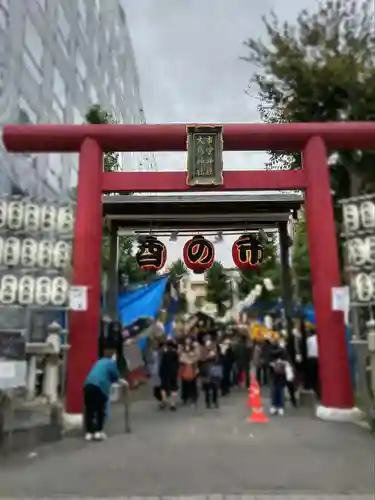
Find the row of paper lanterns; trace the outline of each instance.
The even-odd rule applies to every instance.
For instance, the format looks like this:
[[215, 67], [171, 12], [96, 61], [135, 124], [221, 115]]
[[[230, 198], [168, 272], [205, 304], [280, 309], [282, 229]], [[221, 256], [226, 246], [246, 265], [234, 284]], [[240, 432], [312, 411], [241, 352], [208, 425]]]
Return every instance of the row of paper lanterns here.
[[[196, 235], [185, 243], [183, 250], [183, 257], [186, 267], [196, 273], [202, 273], [211, 268], [215, 260], [215, 249], [213, 243], [201, 235]], [[264, 254], [263, 246], [256, 236], [249, 234], [243, 234], [232, 244], [232, 256], [234, 264], [240, 269], [244, 270], [249, 269], [258, 269], [263, 260]], [[140, 268], [145, 270], [160, 271], [164, 266], [167, 259], [167, 249], [165, 244], [153, 236], [147, 236], [137, 243], [139, 246], [136, 255], [136, 259]]]

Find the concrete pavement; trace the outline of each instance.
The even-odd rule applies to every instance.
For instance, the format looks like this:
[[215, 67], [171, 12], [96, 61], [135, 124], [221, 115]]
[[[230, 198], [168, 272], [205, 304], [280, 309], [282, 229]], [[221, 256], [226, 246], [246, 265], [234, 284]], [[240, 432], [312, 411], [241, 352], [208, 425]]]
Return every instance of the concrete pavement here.
[[221, 500], [225, 494], [232, 500], [238, 500], [271, 499], [273, 495], [281, 495], [278, 499], [311, 500], [327, 495], [332, 499], [374, 500], [375, 482], [375, 442], [368, 432], [351, 424], [336, 424], [317, 421], [309, 410], [288, 411], [284, 417], [273, 418], [268, 424], [250, 424], [245, 420], [248, 413], [245, 403], [246, 394], [234, 394], [222, 403], [219, 410], [181, 408], [176, 413], [160, 412], [152, 401], [137, 402], [132, 410], [133, 432], [129, 436], [123, 433], [123, 408], [114, 409], [108, 431], [108, 441], [100, 443], [89, 443], [73, 438], [38, 449], [35, 455], [14, 458], [0, 465], [0, 497], [49, 498], [53, 496], [78, 498], [97, 497], [103, 498], [146, 497], [198, 497], [202, 500], [204, 496], [211, 495], [210, 500]]

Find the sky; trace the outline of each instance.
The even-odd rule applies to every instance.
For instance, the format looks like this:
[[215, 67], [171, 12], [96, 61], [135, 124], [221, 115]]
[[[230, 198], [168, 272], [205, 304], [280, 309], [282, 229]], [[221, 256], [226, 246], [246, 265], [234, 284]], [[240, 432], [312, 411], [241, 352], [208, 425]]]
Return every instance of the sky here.
[[[248, 63], [239, 59], [247, 54], [243, 42], [250, 37], [261, 37], [266, 40], [261, 18], [273, 9], [280, 19], [293, 21], [303, 8], [313, 9], [318, 0], [168, 0], [121, 0], [126, 12], [139, 72], [143, 105], [148, 123], [162, 123], [191, 122], [199, 123], [256, 122], [260, 120], [257, 108], [258, 103], [256, 88], [250, 88], [246, 94], [254, 68]], [[224, 152], [224, 170], [263, 169], [268, 155], [262, 152]], [[156, 153], [157, 170], [184, 170], [186, 166], [186, 153]], [[231, 246], [235, 238], [226, 237], [222, 243], [215, 245], [217, 258], [227, 267], [232, 267]], [[182, 254], [183, 241], [181, 237], [176, 243], [168, 243], [168, 265]]]

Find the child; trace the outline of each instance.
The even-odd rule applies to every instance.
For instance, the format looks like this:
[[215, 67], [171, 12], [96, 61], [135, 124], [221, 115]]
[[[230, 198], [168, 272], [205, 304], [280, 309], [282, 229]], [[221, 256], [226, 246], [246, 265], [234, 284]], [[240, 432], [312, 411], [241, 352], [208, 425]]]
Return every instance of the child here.
[[119, 382], [123, 385], [127, 385], [126, 381], [120, 378], [116, 361], [113, 357], [114, 352], [111, 348], [104, 351], [104, 357], [98, 360], [91, 369], [85, 381], [84, 388], [84, 404], [85, 408], [84, 417], [84, 422], [86, 434], [85, 439], [90, 442], [93, 439], [98, 440], [102, 440], [106, 438], [103, 428], [109, 401], [111, 384]]

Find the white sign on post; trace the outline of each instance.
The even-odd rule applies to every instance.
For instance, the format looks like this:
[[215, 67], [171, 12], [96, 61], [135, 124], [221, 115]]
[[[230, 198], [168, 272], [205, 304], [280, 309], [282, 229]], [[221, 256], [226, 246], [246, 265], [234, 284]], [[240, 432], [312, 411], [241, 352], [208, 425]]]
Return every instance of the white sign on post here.
[[88, 307], [87, 286], [71, 286], [69, 292], [69, 309], [73, 311], [86, 311]]
[[349, 289], [348, 285], [343, 287], [332, 287], [332, 311], [342, 311], [344, 314], [344, 319], [346, 326], [349, 320], [349, 314], [350, 298]]

